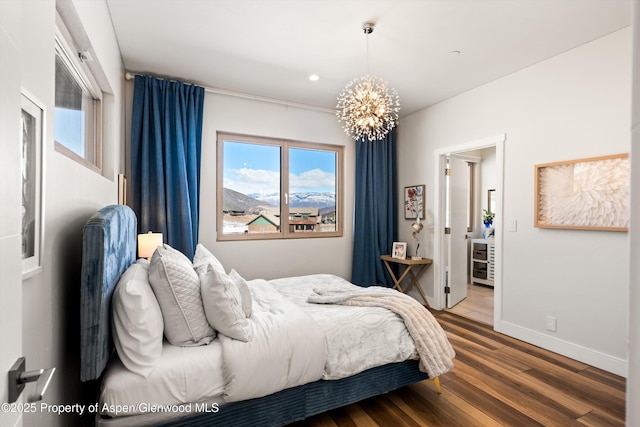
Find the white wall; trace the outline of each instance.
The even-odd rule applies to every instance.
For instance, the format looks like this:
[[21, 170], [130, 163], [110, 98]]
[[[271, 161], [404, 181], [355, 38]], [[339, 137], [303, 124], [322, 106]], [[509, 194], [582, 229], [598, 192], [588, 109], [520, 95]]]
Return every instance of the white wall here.
[[[640, 185], [633, 185], [631, 197], [632, 215], [631, 221], [630, 268], [630, 296], [629, 301], [630, 319], [629, 360], [627, 384], [627, 411], [626, 426], [640, 426], [640, 405], [636, 404], [640, 401], [640, 309], [640, 259]], [[633, 4], [633, 81], [632, 120], [631, 124], [632, 136], [631, 161], [632, 175], [631, 182], [636, 183], [640, 182], [640, 3], [636, 0]]]
[[[626, 343], [628, 327], [629, 233], [613, 232], [538, 229], [533, 227], [534, 199], [533, 172], [535, 164], [630, 152], [631, 30], [627, 28], [460, 95], [402, 119], [399, 136], [399, 187], [420, 181], [427, 183], [427, 221], [433, 225], [433, 151], [506, 133], [504, 183], [504, 223], [517, 219], [517, 232], [504, 233], [503, 248], [502, 321], [496, 328], [514, 336], [620, 374], [626, 374]], [[546, 315], [556, 316], [558, 329], [555, 333], [545, 330]], [[432, 297], [434, 293], [432, 276], [424, 280]], [[433, 234], [430, 230], [428, 248], [433, 254]]]
[[[247, 279], [262, 278], [268, 279], [317, 273], [332, 273], [347, 279], [351, 278], [353, 208], [355, 153], [354, 143], [343, 132], [334, 114], [259, 101], [239, 98], [207, 92], [205, 96], [202, 153], [200, 229], [199, 241], [212, 251], [220, 260], [227, 270], [234, 268]], [[344, 155], [344, 232], [342, 237], [308, 239], [216, 242], [216, 131], [231, 132], [345, 146]]]
[[[117, 186], [114, 178], [120, 167], [120, 155], [123, 132], [121, 100], [122, 70], [120, 55], [105, 3], [101, 1], [58, 0], [58, 6], [73, 24], [82, 24], [91, 47], [93, 56], [104, 72], [103, 89], [108, 91], [103, 101], [104, 117], [104, 175], [93, 172], [54, 150], [53, 134], [54, 88], [55, 75], [54, 48], [56, 5], [55, 0], [21, 1], [21, 51], [16, 65], [20, 74], [20, 84], [37, 98], [46, 108], [45, 138], [43, 154], [45, 163], [44, 188], [44, 246], [43, 271], [22, 283], [23, 299], [23, 353], [27, 361], [27, 369], [44, 368], [55, 366], [57, 370], [43, 401], [53, 404], [71, 404], [85, 401], [94, 402], [96, 397], [84, 392], [79, 380], [79, 330], [82, 227], [89, 216], [105, 205], [117, 202]], [[24, 414], [24, 425], [71, 425], [79, 421], [77, 415], [38, 414]], [[33, 386], [28, 386], [24, 393], [29, 393]], [[2, 186], [8, 185], [3, 178]]]

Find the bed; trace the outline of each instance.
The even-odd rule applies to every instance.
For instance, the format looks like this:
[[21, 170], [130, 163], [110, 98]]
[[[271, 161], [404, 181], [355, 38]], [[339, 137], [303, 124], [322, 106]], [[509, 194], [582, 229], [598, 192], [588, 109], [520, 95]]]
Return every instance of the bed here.
[[[252, 300], [253, 314], [248, 313], [246, 325], [251, 325], [250, 339], [229, 337], [212, 328], [214, 334], [196, 344], [174, 345], [167, 342], [167, 316], [164, 311], [165, 339], [153, 343], [160, 355], [151, 369], [141, 373], [129, 368], [131, 361], [121, 353], [123, 339], [117, 333], [120, 316], [116, 299], [120, 291], [118, 284], [134, 270], [153, 277], [156, 253], [150, 263], [136, 259], [137, 220], [132, 210], [124, 205], [110, 205], [100, 210], [89, 219], [84, 227], [81, 296], [81, 381], [100, 381], [101, 388], [95, 422], [103, 426], [188, 425], [281, 426], [429, 378], [417, 342], [404, 327], [409, 321], [384, 308], [325, 304], [319, 304], [309, 296], [325, 285], [331, 290], [316, 299], [333, 298], [354, 286], [335, 276], [317, 275], [266, 281], [261, 279], [245, 281]], [[355, 348], [363, 342], [374, 342], [378, 348], [394, 348], [393, 354], [382, 354], [376, 359], [366, 359], [374, 350]], [[200, 266], [199, 275], [203, 288], [202, 298], [205, 302], [205, 279], [216, 273], [211, 263], [197, 265], [195, 258], [193, 268]], [[354, 313], [363, 321], [363, 330], [352, 326]], [[381, 323], [380, 316], [385, 317], [385, 329], [379, 333], [371, 334]], [[451, 368], [449, 359], [439, 373]], [[138, 316], [154, 310], [137, 310]], [[452, 349], [447, 358], [454, 358]], [[161, 296], [154, 287], [159, 302]]]

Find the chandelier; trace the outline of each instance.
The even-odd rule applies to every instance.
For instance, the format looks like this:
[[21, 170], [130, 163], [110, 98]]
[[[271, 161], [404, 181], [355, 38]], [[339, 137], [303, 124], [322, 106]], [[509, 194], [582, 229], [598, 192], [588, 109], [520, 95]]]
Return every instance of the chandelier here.
[[[356, 78], [348, 84], [339, 94], [336, 115], [339, 122], [343, 122], [343, 128], [346, 134], [355, 140], [365, 138], [369, 141], [375, 141], [384, 138], [394, 127], [398, 118], [398, 113], [400, 109], [399, 98], [396, 91], [387, 87], [387, 82], [377, 77], [368, 74], [362, 77]], [[373, 32], [374, 23], [366, 22], [363, 25], [363, 30], [366, 36]], [[367, 39], [367, 72], [368, 70], [368, 37]]]

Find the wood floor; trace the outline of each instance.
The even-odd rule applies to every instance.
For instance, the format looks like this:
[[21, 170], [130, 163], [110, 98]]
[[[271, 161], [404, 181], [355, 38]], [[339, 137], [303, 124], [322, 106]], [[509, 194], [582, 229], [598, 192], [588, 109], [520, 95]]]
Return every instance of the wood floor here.
[[433, 382], [428, 380], [307, 419], [293, 425], [322, 427], [335, 426], [571, 426], [624, 426], [625, 412], [625, 379], [495, 332], [487, 325], [445, 311], [434, 313], [446, 332], [457, 354], [453, 370], [441, 377], [442, 394], [437, 393]]
[[474, 284], [467, 284], [467, 297], [448, 311], [455, 313], [467, 318], [473, 319], [486, 324], [493, 325], [494, 319], [494, 290], [492, 287]]

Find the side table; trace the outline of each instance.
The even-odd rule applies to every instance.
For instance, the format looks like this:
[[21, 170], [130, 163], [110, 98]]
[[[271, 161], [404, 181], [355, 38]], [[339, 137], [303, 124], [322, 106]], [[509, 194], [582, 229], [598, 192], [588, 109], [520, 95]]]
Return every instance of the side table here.
[[[389, 255], [381, 255], [381, 259], [389, 272], [394, 283], [394, 288], [401, 292], [406, 293], [414, 286], [418, 289], [424, 301], [427, 308], [430, 308], [428, 301], [418, 281], [418, 279], [427, 267], [432, 264], [433, 260], [428, 258], [414, 259], [404, 259], [394, 258]], [[394, 263], [402, 265], [405, 267], [399, 278], [396, 277], [389, 263]], [[409, 276], [409, 282], [405, 290], [401, 287], [402, 281]], [[412, 270], [414, 266], [420, 266], [416, 273]]]

